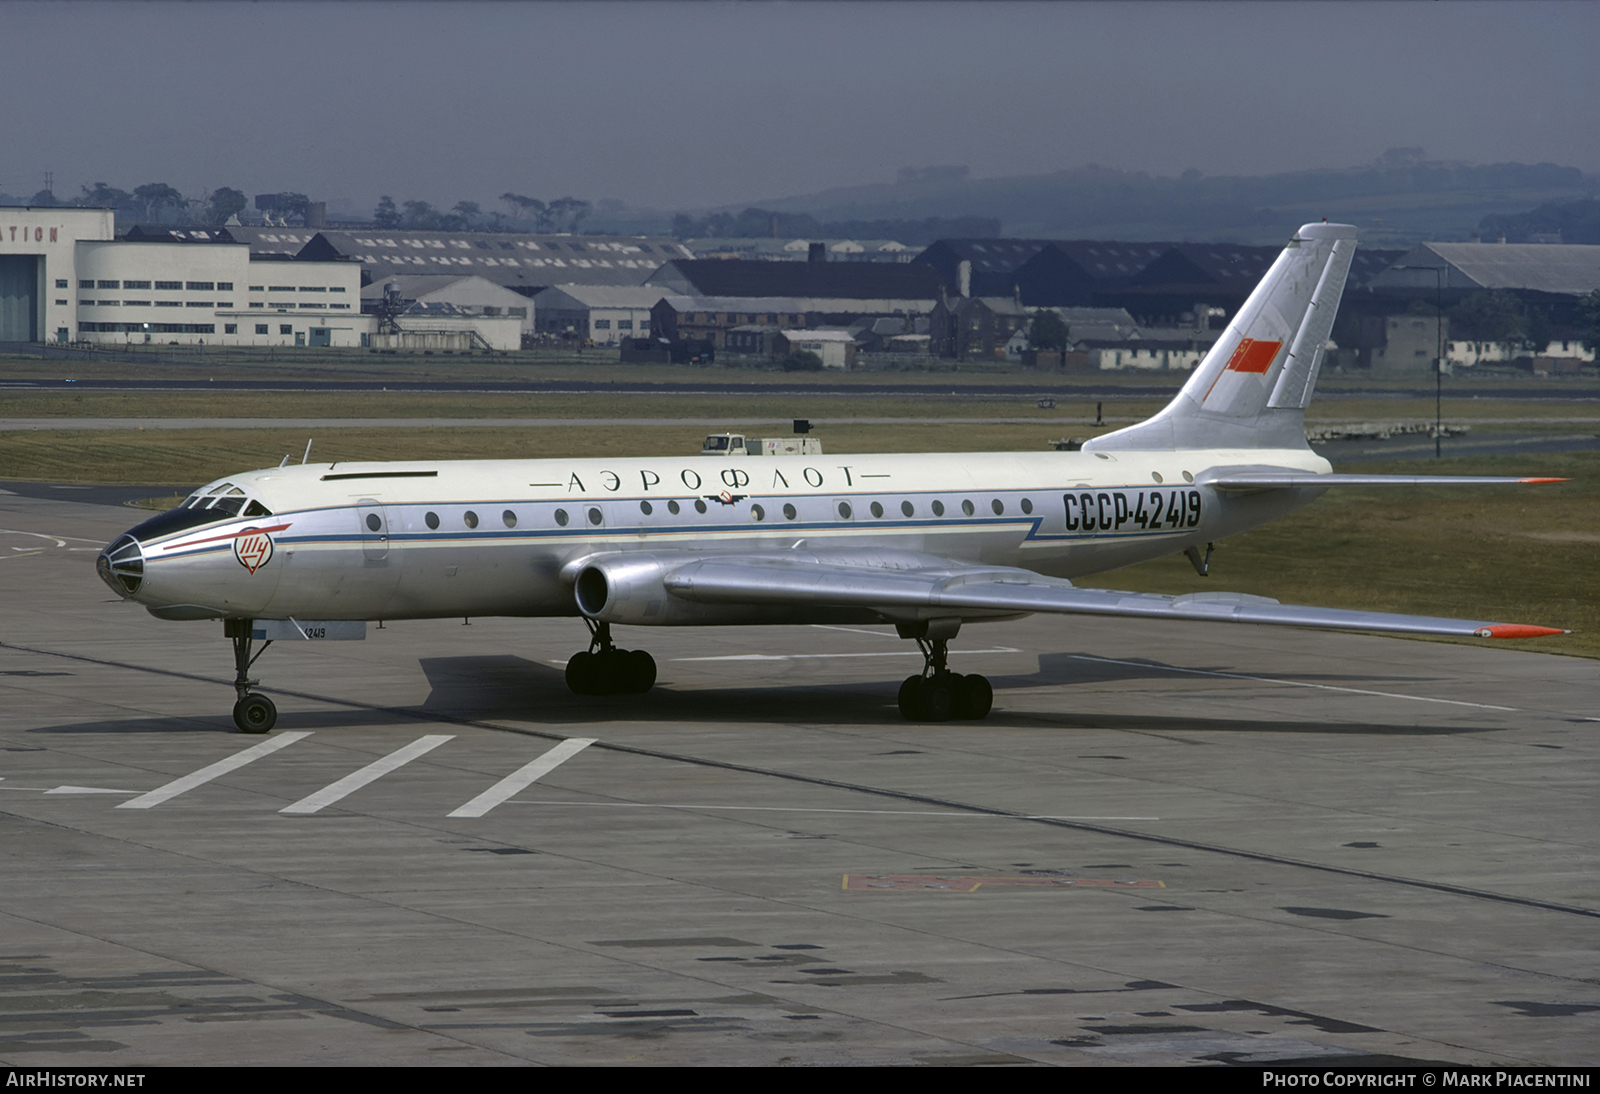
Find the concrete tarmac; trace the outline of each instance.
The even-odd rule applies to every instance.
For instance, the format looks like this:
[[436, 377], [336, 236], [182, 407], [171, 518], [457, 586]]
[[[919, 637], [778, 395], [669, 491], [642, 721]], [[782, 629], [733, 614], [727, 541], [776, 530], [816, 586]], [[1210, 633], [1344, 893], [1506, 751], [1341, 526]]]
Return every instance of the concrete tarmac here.
[[898, 684], [921, 660], [886, 627], [618, 630], [619, 644], [653, 651], [661, 680], [649, 696], [578, 699], [562, 685], [562, 663], [587, 637], [577, 619], [393, 622], [360, 642], [272, 645], [255, 667], [282, 714], [265, 738], [232, 730], [231, 656], [217, 624], [161, 622], [115, 599], [93, 575], [95, 551], [139, 518], [126, 508], [0, 493], [0, 1064], [137, 1067], [162, 1064], [1174, 1064], [1423, 1062], [1593, 1065], [1600, 1042], [1599, 684], [1594, 661], [1482, 647], [1225, 625], [1039, 618], [967, 628], [952, 645], [952, 666], [992, 678], [996, 711], [983, 723], [910, 724], [894, 710]]

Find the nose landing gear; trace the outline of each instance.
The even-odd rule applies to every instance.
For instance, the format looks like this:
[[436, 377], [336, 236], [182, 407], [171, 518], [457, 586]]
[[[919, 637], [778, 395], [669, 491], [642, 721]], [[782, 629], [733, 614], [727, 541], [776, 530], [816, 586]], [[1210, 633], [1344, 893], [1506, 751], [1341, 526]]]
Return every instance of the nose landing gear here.
[[640, 650], [629, 651], [617, 649], [611, 641], [609, 624], [584, 617], [591, 634], [590, 648], [573, 655], [567, 663], [565, 674], [567, 685], [574, 694], [583, 695], [642, 694], [653, 688], [656, 677], [656, 665], [650, 653]]
[[228, 619], [223, 621], [225, 636], [232, 642], [236, 671], [234, 683], [237, 699], [233, 709], [233, 720], [239, 731], [250, 734], [263, 734], [273, 729], [277, 714], [275, 704], [267, 696], [250, 692], [250, 688], [259, 685], [259, 680], [249, 678], [249, 671], [255, 660], [273, 643], [268, 638], [251, 657], [253, 620], [244, 619]]

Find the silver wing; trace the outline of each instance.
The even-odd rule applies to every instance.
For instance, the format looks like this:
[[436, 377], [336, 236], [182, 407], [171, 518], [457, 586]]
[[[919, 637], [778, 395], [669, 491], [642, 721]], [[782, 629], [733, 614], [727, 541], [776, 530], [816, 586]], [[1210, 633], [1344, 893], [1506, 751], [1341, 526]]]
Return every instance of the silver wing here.
[[721, 554], [665, 553], [600, 555], [584, 560], [574, 586], [580, 611], [592, 618], [612, 623], [654, 625], [737, 621], [761, 622], [806, 621], [853, 609], [895, 623], [913, 624], [935, 620], [968, 620], [1045, 613], [1252, 623], [1326, 629], [1491, 638], [1515, 638], [1567, 633], [1559, 629], [1506, 623], [1286, 605], [1270, 599], [1235, 593], [1196, 593], [1178, 597], [1082, 588], [1019, 568], [978, 566], [914, 553], [885, 550], [828, 552], [796, 550]]
[[1214, 473], [1201, 475], [1199, 481], [1222, 491], [1235, 492], [1301, 488], [1325, 488], [1339, 486], [1459, 486], [1548, 484], [1569, 481], [1563, 478], [1543, 477], [1393, 475], [1375, 474], [1320, 474], [1283, 470], [1224, 470]]

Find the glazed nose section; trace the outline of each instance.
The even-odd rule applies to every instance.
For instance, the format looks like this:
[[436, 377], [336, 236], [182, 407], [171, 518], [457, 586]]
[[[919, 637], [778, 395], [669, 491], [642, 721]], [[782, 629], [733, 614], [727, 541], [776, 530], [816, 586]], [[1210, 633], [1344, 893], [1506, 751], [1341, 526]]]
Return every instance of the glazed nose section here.
[[144, 562], [141, 544], [132, 535], [124, 534], [108, 545], [97, 557], [96, 566], [99, 576], [112, 590], [125, 599], [138, 592], [144, 578]]

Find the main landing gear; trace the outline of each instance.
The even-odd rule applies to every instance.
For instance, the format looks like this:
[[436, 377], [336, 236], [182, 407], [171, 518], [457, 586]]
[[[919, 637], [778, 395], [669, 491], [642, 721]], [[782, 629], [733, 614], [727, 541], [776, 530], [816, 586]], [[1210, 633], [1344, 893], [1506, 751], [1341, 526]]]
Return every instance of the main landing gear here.
[[253, 658], [251, 654], [253, 621], [248, 619], [226, 619], [224, 623], [225, 636], [232, 641], [236, 670], [234, 685], [238, 699], [233, 709], [233, 720], [238, 729], [247, 734], [263, 734], [273, 729], [277, 714], [275, 704], [265, 695], [251, 693], [250, 688], [259, 685], [259, 680], [249, 679], [249, 671], [256, 659], [272, 644], [270, 639], [265, 640]]
[[954, 719], [982, 720], [990, 713], [993, 701], [993, 692], [989, 681], [982, 675], [952, 673], [947, 666], [947, 643], [959, 629], [959, 622], [936, 620], [926, 624], [899, 626], [900, 636], [915, 638], [924, 655], [925, 665], [922, 673], [907, 677], [900, 687], [897, 704], [903, 716], [909, 721], [942, 721]]
[[582, 695], [644, 694], [652, 688], [656, 679], [656, 664], [648, 652], [640, 650], [629, 651], [617, 649], [612, 642], [608, 623], [584, 618], [591, 633], [590, 649], [573, 654], [567, 663], [565, 673], [567, 685], [574, 694]]

